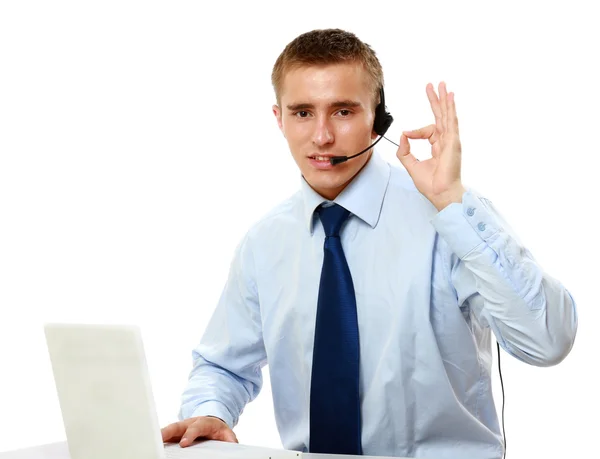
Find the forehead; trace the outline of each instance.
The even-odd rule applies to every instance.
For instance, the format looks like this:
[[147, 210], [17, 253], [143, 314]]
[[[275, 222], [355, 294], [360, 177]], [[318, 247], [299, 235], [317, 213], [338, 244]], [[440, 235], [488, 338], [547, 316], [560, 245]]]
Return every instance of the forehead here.
[[285, 105], [284, 100], [288, 103], [296, 103], [300, 102], [336, 99], [341, 97], [359, 99], [364, 98], [368, 100], [370, 96], [368, 80], [368, 74], [360, 63], [339, 63], [319, 66], [307, 65], [293, 68], [286, 72], [281, 90], [281, 97], [282, 105]]

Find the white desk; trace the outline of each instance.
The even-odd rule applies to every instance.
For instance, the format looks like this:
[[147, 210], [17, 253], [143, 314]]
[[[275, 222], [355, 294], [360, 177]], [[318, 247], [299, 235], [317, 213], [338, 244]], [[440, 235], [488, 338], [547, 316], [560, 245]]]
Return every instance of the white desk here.
[[59, 443], [54, 443], [28, 448], [5, 452], [0, 453], [0, 459], [69, 459], [69, 454], [66, 442], [61, 442]]
[[[59, 442], [42, 445], [34, 447], [4, 452], [0, 452], [0, 459], [70, 459], [68, 448], [66, 442]], [[198, 459], [207, 457], [204, 451], [205, 447], [217, 448], [222, 452], [226, 452], [229, 448], [233, 454], [231, 456], [239, 459], [241, 450], [247, 451], [253, 453], [259, 453], [266, 452], [265, 459], [268, 459], [268, 453], [276, 451], [280, 454], [284, 452], [283, 450], [276, 450], [245, 445], [240, 445], [231, 443], [217, 442], [200, 442], [191, 448], [198, 448]], [[297, 454], [291, 451], [284, 451], [291, 457], [299, 457], [303, 459], [355, 459], [359, 457], [363, 459], [407, 459], [405, 458], [394, 458], [379, 456], [358, 456], [336, 455], [305, 453], [301, 453]]]

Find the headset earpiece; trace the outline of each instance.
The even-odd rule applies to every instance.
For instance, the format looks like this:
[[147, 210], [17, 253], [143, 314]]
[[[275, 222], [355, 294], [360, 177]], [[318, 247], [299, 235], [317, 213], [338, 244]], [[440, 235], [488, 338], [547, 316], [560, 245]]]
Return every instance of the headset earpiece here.
[[380, 89], [380, 102], [377, 106], [375, 112], [375, 118], [374, 122], [373, 129], [378, 135], [383, 136], [387, 131], [393, 121], [393, 116], [386, 110], [385, 103], [383, 86]]

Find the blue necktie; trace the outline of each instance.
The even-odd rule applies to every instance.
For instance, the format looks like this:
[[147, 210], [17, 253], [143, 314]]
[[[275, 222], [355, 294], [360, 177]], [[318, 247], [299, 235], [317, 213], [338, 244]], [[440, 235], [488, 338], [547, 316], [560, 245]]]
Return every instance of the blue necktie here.
[[319, 291], [314, 344], [310, 402], [310, 443], [309, 452], [316, 453], [362, 455], [359, 386], [359, 341], [355, 293], [350, 271], [343, 250], [339, 234], [342, 225], [349, 215], [349, 211], [334, 203], [333, 206], [317, 209], [325, 231], [324, 256]]

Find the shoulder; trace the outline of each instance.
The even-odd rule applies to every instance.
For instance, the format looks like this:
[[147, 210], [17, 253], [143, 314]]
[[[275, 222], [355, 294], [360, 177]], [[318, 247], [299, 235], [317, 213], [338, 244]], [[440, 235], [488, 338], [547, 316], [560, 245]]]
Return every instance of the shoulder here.
[[302, 228], [303, 220], [303, 199], [301, 191], [299, 190], [278, 203], [265, 213], [257, 218], [249, 227], [245, 236], [244, 240], [248, 243], [253, 245], [258, 244], [272, 243], [285, 237], [290, 237], [290, 234]]

